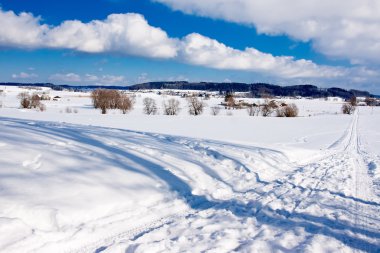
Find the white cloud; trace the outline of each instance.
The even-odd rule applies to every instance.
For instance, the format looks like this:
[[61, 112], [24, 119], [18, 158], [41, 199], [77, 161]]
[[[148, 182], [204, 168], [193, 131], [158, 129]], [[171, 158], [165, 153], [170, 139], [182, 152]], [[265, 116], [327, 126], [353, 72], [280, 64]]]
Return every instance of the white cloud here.
[[67, 82], [80, 82], [82, 81], [82, 77], [81, 79], [80, 75], [73, 73], [68, 73], [64, 74], [60, 73], [57, 73], [52, 75], [48, 78], [51, 80]]
[[182, 43], [182, 49], [180, 55], [185, 62], [197, 65], [205, 66], [218, 69], [243, 70], [248, 71], [262, 72], [286, 78], [310, 77], [319, 78], [328, 78], [341, 76], [345, 74], [342, 69], [335, 67], [319, 66], [310, 61], [304, 60], [296, 60], [292, 57], [286, 56], [276, 57], [270, 54], [263, 53], [253, 48], [247, 48], [243, 51], [234, 49], [214, 40], [199, 34], [194, 33], [185, 37]]
[[180, 10], [187, 13], [255, 26], [259, 33], [271, 35], [287, 35], [298, 40], [306, 41], [311, 40], [315, 48], [326, 55], [349, 59], [354, 63], [373, 62], [380, 63], [380, 20], [380, 0], [336, 0], [332, 1], [322, 0], [228, 0], [153, 0], [165, 4], [176, 10]]
[[40, 17], [34, 17], [32, 14], [23, 12], [17, 15], [12, 11], [2, 11], [0, 7], [0, 46], [12, 47], [33, 48], [39, 47], [43, 45], [42, 41], [45, 34], [49, 29], [47, 25], [40, 25]]
[[15, 79], [30, 79], [37, 78], [38, 76], [37, 74], [33, 73], [20, 72], [19, 74], [12, 74], [12, 78]]
[[117, 85], [124, 84], [126, 83], [125, 78], [124, 76], [118, 75], [103, 75], [99, 76], [91, 74], [86, 74], [83, 76], [80, 75], [75, 73], [57, 73], [52, 75], [48, 78], [51, 80], [64, 82], [73, 83], [77, 83], [81, 82], [94, 84], [99, 85]]
[[[0, 46], [28, 48], [62, 48], [91, 53], [113, 53], [146, 57], [171, 59], [190, 64], [225, 70], [239, 70], [253, 72], [280, 79], [318, 81], [322, 80], [326, 81], [372, 81], [376, 78], [368, 74], [374, 71], [364, 67], [358, 68], [347, 68], [318, 65], [311, 61], [303, 59], [296, 59], [290, 56], [274, 56], [268, 53], [261, 52], [254, 48], [247, 48], [243, 50], [235, 49], [215, 40], [196, 33], [189, 34], [183, 38], [170, 38], [165, 31], [159, 28], [150, 26], [142, 15], [131, 13], [110, 15], [104, 20], [94, 20], [88, 23], [72, 20], [68, 20], [55, 27], [42, 24], [40, 18], [27, 13], [16, 14], [10, 11], [6, 12], [0, 9]], [[273, 0], [263, 1], [254, 0], [250, 1], [240, 0], [233, 1], [221, 0], [199, 1], [192, 0], [184, 1], [158, 0], [183, 11], [257, 26], [259, 31], [271, 34], [286, 33], [303, 40], [313, 39], [315, 46], [330, 54], [338, 56], [344, 54], [348, 46], [352, 49], [349, 55], [358, 54], [365, 51], [372, 51], [369, 57], [378, 58], [377, 50], [379, 43], [368, 45], [366, 38], [374, 38], [380, 34], [375, 32], [377, 25], [360, 26], [348, 19], [333, 25], [335, 11], [329, 9], [333, 3], [323, 6], [315, 0], [306, 3], [300, 0], [293, 0], [294, 6], [287, 2], [277, 3]], [[126, 82], [123, 76], [87, 74], [83, 76], [73, 73], [58, 73], [50, 76], [51, 80], [66, 82], [83, 82], [101, 84], [122, 84]], [[377, 12], [377, 5], [372, 9], [355, 10], [356, 18], [363, 21], [368, 16], [373, 16], [370, 11]], [[353, 45], [345, 40], [338, 40], [339, 36], [348, 37], [354, 41]], [[366, 60], [364, 53], [362, 57], [355, 58], [356, 62]], [[349, 0], [347, 5], [352, 6], [355, 1]], [[346, 30], [341, 30], [343, 22], [347, 26]], [[335, 10], [340, 13], [351, 15], [341, 10]], [[315, 8], [315, 16], [310, 15]], [[367, 34], [367, 29], [371, 29], [371, 34]], [[330, 35], [325, 38], [320, 35]]]
[[108, 16], [106, 20], [101, 21], [95, 20], [88, 23], [83, 23], [77, 20], [64, 22], [59, 26], [52, 28], [46, 37], [47, 43], [50, 47], [67, 48], [90, 53], [111, 52], [149, 57], [166, 58], [173, 58], [176, 54], [176, 40], [168, 37], [165, 31], [155, 27], [150, 26], [142, 15], [133, 13], [126, 14], [113, 14]]
[[108, 85], [113, 85], [126, 84], [125, 77], [120, 75], [116, 76], [117, 75], [102, 75], [102, 76], [98, 78], [97, 84]]
[[47, 47], [54, 48], [70, 49], [90, 53], [98, 53], [111, 52], [123, 54], [157, 58], [170, 58], [175, 57], [177, 50], [177, 40], [168, 37], [165, 31], [149, 25], [142, 15], [133, 13], [109, 15], [105, 20], [95, 20], [88, 23], [82, 23], [81, 21], [73, 20], [65, 21], [60, 25], [55, 27], [42, 24], [39, 17], [35, 17], [29, 13], [21, 13], [18, 15], [11, 11], [4, 11], [0, 9], [0, 46], [31, 48]]
[[87, 74], [86, 74], [84, 78], [85, 81], [91, 82], [95, 82], [99, 80], [99, 77], [95, 75]]

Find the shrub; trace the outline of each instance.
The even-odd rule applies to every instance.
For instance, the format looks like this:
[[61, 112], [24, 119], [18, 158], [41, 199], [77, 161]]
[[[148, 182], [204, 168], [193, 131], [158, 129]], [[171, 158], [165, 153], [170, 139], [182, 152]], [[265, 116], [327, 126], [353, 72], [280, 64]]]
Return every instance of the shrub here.
[[211, 114], [215, 116], [217, 116], [220, 112], [221, 108], [218, 106], [215, 106], [211, 107]]
[[126, 94], [122, 94], [118, 99], [117, 106], [117, 108], [121, 110], [123, 114], [125, 114], [131, 110], [132, 110], [133, 106], [133, 102], [131, 98], [127, 95]]
[[163, 105], [164, 111], [164, 115], [177, 115], [179, 113], [180, 109], [179, 107], [180, 103], [179, 101], [173, 98], [171, 99], [169, 99], [166, 103], [164, 100]]
[[280, 107], [276, 109], [276, 117], [285, 117], [284, 107]]
[[117, 90], [99, 89], [95, 89], [97, 90], [92, 91], [91, 96], [94, 108], [99, 109], [97, 108], [101, 109], [101, 114], [106, 114], [108, 109], [120, 109], [124, 114], [131, 110], [133, 107], [133, 99], [131, 99], [128, 95], [124, 94]]
[[195, 115], [195, 116], [199, 115], [203, 113], [204, 106], [205, 106], [203, 102], [199, 100], [198, 99], [197, 97], [193, 96], [186, 99], [188, 100], [189, 112], [190, 115]]
[[297, 106], [293, 103], [285, 106], [279, 107], [276, 110], [276, 116], [279, 117], [297, 117], [299, 111]]
[[31, 97], [30, 107], [33, 108], [38, 108], [40, 105], [40, 100], [41, 100], [39, 95], [35, 94], [34, 93]]
[[147, 97], [143, 99], [143, 110], [145, 114], [149, 115], [153, 115], [157, 114], [157, 108], [155, 100], [151, 98]]
[[251, 106], [247, 107], [247, 112], [249, 116], [256, 116], [258, 115], [260, 111], [260, 107], [259, 106], [249, 105]]
[[265, 99], [264, 104], [261, 105], [261, 112], [262, 116], [266, 117], [271, 115], [276, 108], [278, 107], [275, 102], [274, 100]]
[[229, 94], [225, 96], [225, 101], [228, 107], [234, 107], [235, 105], [235, 99], [233, 95], [231, 94]]
[[352, 114], [355, 110], [355, 106], [353, 106], [349, 103], [345, 103], [343, 104], [341, 109], [343, 114]]
[[[20, 101], [21, 108], [28, 109], [34, 108], [39, 109], [42, 111], [47, 110], [46, 109], [46, 106], [42, 104], [41, 104], [39, 95], [35, 94], [32, 95], [32, 96], [27, 92], [20, 92], [17, 97], [21, 100]], [[41, 109], [42, 107], [42, 110]]]
[[355, 106], [357, 106], [357, 100], [356, 96], [352, 96], [349, 100], [350, 105]]
[[26, 109], [30, 108], [31, 102], [31, 98], [29, 93], [27, 92], [22, 92], [20, 93], [19, 93], [17, 97], [21, 100], [20, 101], [21, 108], [25, 108]]
[[92, 90], [91, 96], [94, 108], [99, 109], [97, 108], [101, 109], [101, 114], [106, 114], [108, 109], [117, 109], [118, 104], [121, 94], [120, 92], [116, 90], [101, 89], [97, 89], [93, 91]]
[[297, 117], [299, 112], [298, 108], [295, 103], [291, 104], [290, 104], [282, 108], [284, 108], [284, 113], [285, 117]]

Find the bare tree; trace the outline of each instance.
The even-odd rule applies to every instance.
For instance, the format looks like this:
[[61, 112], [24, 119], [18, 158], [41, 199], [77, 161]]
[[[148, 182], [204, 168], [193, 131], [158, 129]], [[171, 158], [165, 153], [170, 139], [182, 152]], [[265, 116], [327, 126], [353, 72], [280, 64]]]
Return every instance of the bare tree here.
[[20, 104], [22, 108], [28, 109], [35, 108], [41, 110], [39, 111], [44, 111], [46, 110], [46, 106], [40, 102], [40, 96], [36, 94], [33, 94], [32, 96], [27, 92], [22, 92], [18, 94], [18, 98], [20, 99]]
[[260, 111], [260, 107], [258, 106], [251, 105], [247, 107], [247, 112], [249, 116], [256, 116], [258, 115]]
[[349, 100], [349, 103], [353, 106], [357, 106], [357, 100], [356, 96], [352, 96]]
[[39, 95], [35, 94], [34, 93], [31, 97], [31, 102], [30, 107], [33, 108], [38, 108], [40, 105], [40, 100], [41, 100]]
[[117, 104], [117, 108], [121, 110], [123, 114], [125, 114], [131, 110], [133, 109], [133, 102], [131, 98], [126, 94], [123, 94], [119, 96]]
[[226, 102], [228, 107], [230, 108], [235, 106], [235, 99], [233, 95], [231, 94], [227, 95], [226, 94], [225, 101]]
[[157, 114], [157, 108], [155, 100], [151, 98], [147, 97], [143, 99], [143, 104], [144, 108], [143, 109], [145, 114], [149, 115], [153, 115]]
[[264, 105], [263, 103], [261, 106], [261, 112], [262, 116], [266, 117], [271, 115], [276, 108], [278, 107], [275, 102], [274, 100], [265, 99]]
[[91, 96], [94, 108], [100, 108], [102, 114], [106, 114], [108, 109], [118, 109], [118, 108], [120, 104], [120, 99], [122, 95], [119, 91], [115, 90], [101, 89], [97, 89], [93, 91], [92, 90]]
[[30, 108], [31, 102], [31, 98], [29, 93], [27, 92], [22, 92], [20, 93], [19, 93], [17, 97], [21, 100], [20, 101], [21, 108], [26, 108], [26, 109]]
[[221, 110], [219, 106], [214, 106], [212, 107], [211, 108], [211, 114], [215, 116], [216, 116], [220, 113], [220, 109]]
[[198, 99], [198, 98], [194, 96], [187, 98], [189, 109], [189, 114], [191, 115], [195, 115], [195, 116], [199, 115], [203, 113], [204, 106], [205, 106], [203, 102]]
[[354, 105], [353, 107], [350, 103], [345, 103], [343, 104], [341, 109], [343, 114], [352, 114], [355, 110], [356, 109]]
[[179, 113], [180, 107], [179, 109], [180, 102], [177, 100], [173, 98], [172, 98], [165, 102], [165, 101], [163, 102], [164, 112], [165, 115], [177, 115]]

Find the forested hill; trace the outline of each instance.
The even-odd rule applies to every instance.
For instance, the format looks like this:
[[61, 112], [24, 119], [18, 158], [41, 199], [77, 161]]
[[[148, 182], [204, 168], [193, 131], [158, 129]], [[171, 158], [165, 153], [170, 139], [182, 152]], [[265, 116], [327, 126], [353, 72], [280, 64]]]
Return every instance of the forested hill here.
[[315, 97], [319, 97], [336, 96], [345, 98], [349, 98], [353, 96], [364, 96], [362, 97], [372, 96], [369, 92], [357, 90], [347, 90], [340, 88], [319, 88], [313, 85], [305, 85], [281, 86], [263, 83], [255, 83], [251, 84], [243, 83], [225, 83], [203, 82], [196, 83], [184, 82], [147, 82], [149, 83], [137, 84], [129, 87], [131, 90], [152, 89], [168, 89], [191, 90], [219, 91], [224, 92], [249, 92], [253, 97], [272, 96], [292, 96]]
[[131, 86], [112, 86], [90, 85], [58, 85], [50, 83], [0, 83], [0, 85], [17, 86], [49, 87], [55, 90], [69, 89], [72, 90], [89, 90], [99, 88], [116, 89], [123, 90], [166, 89], [189, 90], [211, 91], [226, 92], [249, 92], [250, 95], [254, 97], [273, 96], [291, 96], [314, 97], [320, 97], [335, 96], [345, 98], [349, 98], [353, 96], [359, 96], [363, 97], [374, 96], [367, 91], [353, 90], [347, 90], [340, 88], [322, 88], [312, 85], [277, 86], [277, 85], [262, 83], [255, 83], [251, 84], [243, 83], [226, 83], [204, 82], [195, 82], [177, 81], [175, 82], [151, 82], [133, 85]]

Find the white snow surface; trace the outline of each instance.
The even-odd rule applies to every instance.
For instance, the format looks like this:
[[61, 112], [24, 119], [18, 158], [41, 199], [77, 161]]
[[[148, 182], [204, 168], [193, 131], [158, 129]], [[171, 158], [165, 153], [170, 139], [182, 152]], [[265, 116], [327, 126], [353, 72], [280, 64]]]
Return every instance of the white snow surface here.
[[[6, 87], [0, 115], [0, 252], [261, 252], [380, 252], [380, 133], [378, 128], [380, 121], [380, 108], [361, 107], [354, 115], [346, 116], [339, 113], [341, 101], [305, 100], [290, 100], [298, 105], [301, 111], [301, 118], [249, 117], [244, 110], [234, 110], [232, 116], [227, 116], [224, 110], [217, 116], [211, 116], [208, 111], [198, 117], [187, 116], [186, 103], [181, 101], [183, 109], [179, 116], [143, 115], [141, 111], [141, 99], [146, 96], [161, 98], [153, 94], [137, 94], [135, 110], [126, 115], [113, 110], [104, 116], [92, 108], [88, 94], [50, 91], [51, 95], [63, 97], [60, 101], [46, 101], [47, 112], [19, 109], [16, 97], [21, 88]], [[208, 107], [221, 102], [220, 97], [206, 101]], [[79, 113], [65, 113], [65, 107], [77, 109]]]

